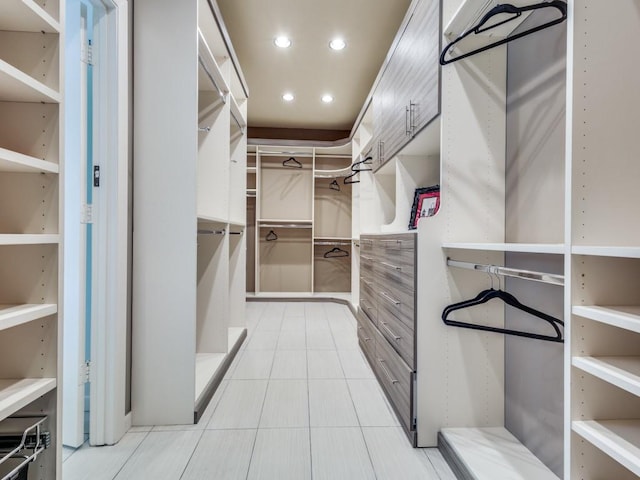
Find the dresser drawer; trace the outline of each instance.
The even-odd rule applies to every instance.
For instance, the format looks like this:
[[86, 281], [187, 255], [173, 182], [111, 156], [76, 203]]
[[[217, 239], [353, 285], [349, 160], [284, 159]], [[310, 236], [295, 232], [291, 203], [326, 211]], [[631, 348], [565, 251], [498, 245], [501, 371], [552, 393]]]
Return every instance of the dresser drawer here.
[[364, 313], [362, 309], [358, 309], [357, 322], [357, 326], [358, 338], [361, 348], [371, 363], [373, 362], [375, 355], [375, 341], [373, 333], [373, 326]]
[[378, 245], [383, 253], [384, 255], [395, 256], [401, 255], [405, 252], [411, 252], [415, 250], [416, 238], [416, 234], [399, 234], [397, 235], [387, 235], [381, 236], [378, 240]]
[[406, 326], [404, 322], [397, 318], [394, 314], [389, 311], [384, 303], [381, 303], [378, 308], [377, 325], [378, 329], [387, 340], [392, 347], [412, 369], [415, 367], [414, 359], [415, 345], [415, 340], [414, 329]]
[[374, 329], [374, 335], [376, 343], [375, 349], [374, 368], [377, 376], [390, 401], [393, 405], [398, 415], [401, 422], [407, 431], [411, 431], [413, 427], [412, 401], [413, 395], [413, 375], [412, 371], [378, 331]]
[[415, 329], [415, 296], [414, 292], [399, 288], [391, 282], [388, 282], [379, 284], [376, 297], [379, 312], [383, 308], [390, 314], [394, 316], [413, 332]]
[[395, 282], [404, 284], [413, 285], [415, 277], [415, 252], [412, 250], [406, 250], [397, 255], [381, 254], [376, 262], [374, 262], [374, 270], [377, 277], [383, 275], [387, 278]]
[[372, 287], [373, 283], [361, 277], [360, 288], [360, 306], [363, 311], [368, 315], [371, 321], [375, 324], [377, 323], [377, 295], [375, 291]]
[[373, 254], [375, 241], [372, 237], [371, 237], [364, 236], [360, 238], [360, 251], [363, 253]]
[[360, 257], [360, 266], [361, 276], [367, 277], [373, 280], [375, 274], [374, 269], [374, 265], [376, 261], [373, 253], [366, 254], [361, 252]]

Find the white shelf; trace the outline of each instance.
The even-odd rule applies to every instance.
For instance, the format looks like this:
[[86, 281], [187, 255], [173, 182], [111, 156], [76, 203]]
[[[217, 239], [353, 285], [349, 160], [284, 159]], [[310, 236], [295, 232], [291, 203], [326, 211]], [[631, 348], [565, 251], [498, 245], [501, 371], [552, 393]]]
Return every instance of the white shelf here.
[[0, 101], [19, 102], [27, 102], [60, 103], [61, 97], [59, 93], [39, 82], [23, 72], [0, 59]]
[[247, 173], [256, 173], [257, 171], [257, 167], [253, 166], [248, 166], [247, 168], [246, 166]]
[[529, 253], [552, 254], [563, 254], [565, 248], [564, 244], [535, 244], [513, 243], [443, 243], [442, 248], [451, 249], [476, 250], [485, 251], [499, 251], [510, 252]]
[[9, 150], [0, 147], [0, 172], [25, 173], [59, 173], [59, 168], [57, 164], [19, 153]]
[[24, 245], [47, 244], [55, 244], [59, 243], [59, 234], [0, 234], [0, 246], [5, 245]]
[[0, 30], [7, 31], [14, 31], [56, 33], [60, 33], [60, 24], [44, 10], [33, 0], [2, 0], [0, 3]]
[[610, 257], [633, 258], [640, 258], [640, 247], [605, 246], [572, 246], [572, 254], [581, 255], [604, 256]]
[[552, 472], [536, 457], [510, 433], [504, 427], [492, 427], [488, 428], [444, 428], [440, 431], [448, 447], [454, 452], [456, 457], [477, 480], [493, 480], [498, 479], [521, 480], [558, 480], [557, 476]]
[[217, 217], [210, 216], [202, 214], [198, 214], [197, 217], [199, 223], [206, 223], [225, 224], [225, 225], [228, 223], [226, 219], [224, 219]]
[[636, 395], [640, 396], [640, 357], [635, 356], [608, 356], [606, 357], [573, 357], [572, 364], [576, 367], [607, 382]]
[[0, 421], [15, 413], [19, 410], [40, 397], [45, 394], [56, 388], [56, 378], [40, 378], [36, 379], [30, 378], [26, 379], [0, 379]]
[[572, 426], [573, 430], [596, 447], [611, 457], [636, 475], [640, 476], [640, 420], [607, 420], [605, 421], [573, 421]]
[[226, 354], [224, 353], [196, 353], [195, 372], [195, 395], [196, 401], [200, 397], [213, 377], [224, 361]]
[[217, 91], [223, 94], [229, 94], [230, 90], [225, 78], [208, 45], [200, 29], [198, 29], [198, 52], [199, 58], [203, 65], [202, 65], [206, 72], [211, 76], [211, 80], [217, 85], [217, 89], [213, 84], [209, 89], [199, 87], [200, 90], [207, 91]]
[[[231, 115], [238, 121], [238, 125], [237, 125], [240, 129], [244, 129], [247, 125], [246, 119], [244, 117], [237, 102], [233, 96], [234, 95], [229, 95], [230, 103]], [[232, 122], [235, 123], [231, 118]]]
[[36, 320], [57, 313], [57, 304], [24, 304], [22, 305], [0, 305], [0, 330], [4, 330], [10, 328]]
[[[444, 35], [455, 38], [472, 26], [476, 25], [481, 18], [501, 1], [495, 0], [487, 0], [483, 1], [473, 0], [465, 0], [443, 30]], [[519, 18], [499, 27], [494, 28], [489, 31], [481, 34], [484, 35], [502, 38], [507, 36], [517, 28], [528, 16], [530, 12], [525, 12]], [[511, 0], [509, 3], [515, 6], [521, 6], [532, 3], [528, 0]]]
[[271, 223], [290, 224], [288, 223], [295, 224], [312, 224], [312, 220], [304, 219], [306, 220], [296, 219], [260, 219], [256, 221], [258, 222], [256, 223]]
[[573, 306], [572, 311], [573, 314], [592, 320], [635, 332], [640, 334], [640, 306]]

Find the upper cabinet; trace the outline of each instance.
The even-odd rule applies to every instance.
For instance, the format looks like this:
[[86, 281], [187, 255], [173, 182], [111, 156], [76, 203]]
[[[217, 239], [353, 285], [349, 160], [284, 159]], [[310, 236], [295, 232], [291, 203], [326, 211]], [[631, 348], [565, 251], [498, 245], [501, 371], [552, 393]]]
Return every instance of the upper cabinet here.
[[374, 160], [373, 165], [375, 171], [394, 156], [440, 113], [440, 94], [439, 90], [440, 70], [439, 64], [440, 36], [440, 0], [415, 0], [412, 5], [407, 18], [399, 32], [387, 65], [373, 94], [372, 101], [373, 129], [373, 141], [371, 154]]

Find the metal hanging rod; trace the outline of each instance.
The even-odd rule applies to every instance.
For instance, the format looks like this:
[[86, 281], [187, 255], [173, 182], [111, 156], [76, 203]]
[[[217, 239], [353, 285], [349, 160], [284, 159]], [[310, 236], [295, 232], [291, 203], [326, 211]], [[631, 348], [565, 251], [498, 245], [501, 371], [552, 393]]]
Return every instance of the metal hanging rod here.
[[242, 229], [241, 231], [236, 232], [232, 231], [228, 233], [231, 235], [242, 235], [243, 233]]
[[203, 69], [206, 75], [214, 86], [218, 91], [218, 94], [222, 102], [226, 104], [226, 100], [225, 95], [220, 87], [211, 73], [203, 61], [201, 57], [199, 57], [199, 63]]
[[352, 245], [350, 241], [314, 241], [314, 245], [323, 246], [337, 246], [339, 245], [348, 246]]
[[223, 235], [227, 234], [225, 229], [219, 230], [201, 229], [198, 229], [197, 233], [200, 235]]
[[469, 262], [458, 261], [448, 258], [447, 261], [448, 266], [472, 270], [509, 277], [525, 279], [550, 284], [564, 286], [564, 276], [562, 275], [518, 269], [500, 266], [477, 264]]
[[211, 131], [211, 127], [199, 127], [198, 130], [200, 132], [209, 132]]
[[309, 224], [279, 224], [265, 223], [261, 223], [260, 226], [262, 228], [292, 228], [311, 229], [313, 225]]

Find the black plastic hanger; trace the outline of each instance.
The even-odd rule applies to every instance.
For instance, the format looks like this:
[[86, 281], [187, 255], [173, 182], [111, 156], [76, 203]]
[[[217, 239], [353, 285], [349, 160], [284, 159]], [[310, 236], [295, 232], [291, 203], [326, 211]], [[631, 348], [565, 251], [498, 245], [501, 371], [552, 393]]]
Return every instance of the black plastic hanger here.
[[337, 181], [337, 179], [334, 179], [330, 184], [330, 189], [337, 191], [341, 191], [340, 186]]
[[272, 230], [271, 229], [267, 235], [266, 234], [265, 240], [268, 241], [273, 241], [278, 239], [278, 237], [276, 233]]
[[361, 165], [370, 165], [372, 160], [372, 156], [367, 156], [364, 160], [356, 162], [352, 164], [351, 169], [354, 172], [366, 171], [370, 171], [373, 169], [369, 168], [355, 168], [356, 166]]
[[338, 247], [334, 247], [332, 250], [328, 251], [324, 254], [324, 258], [332, 258], [347, 257], [349, 256], [349, 252]]
[[[547, 28], [565, 21], [567, 17], [567, 6], [564, 1], [556, 0], [538, 3], [530, 5], [519, 7], [509, 4], [498, 4], [493, 8], [482, 18], [478, 24], [472, 27], [446, 46], [442, 52], [440, 58], [440, 65], [446, 65], [490, 49]], [[499, 40], [495, 42], [450, 59], [445, 58], [450, 49], [457, 43], [466, 37], [471, 34], [479, 34], [485, 32], [516, 19], [521, 16], [523, 12], [542, 9], [546, 8], [555, 8], [561, 13], [560, 17], [543, 24], [533, 27], [527, 30]], [[484, 26], [491, 18], [500, 14], [508, 14], [512, 16], [504, 20], [488, 26]]]
[[282, 161], [282, 165], [289, 168], [297, 168], [302, 169], [303, 165], [293, 157], [290, 157], [289, 159]]
[[[513, 295], [501, 290], [496, 290], [493, 288], [480, 292], [475, 298], [450, 305], [445, 308], [442, 314], [442, 320], [446, 325], [505, 334], [523, 337], [562, 343], [564, 340], [558, 325], [564, 326], [564, 322], [556, 318], [525, 305], [518, 301]], [[449, 314], [454, 311], [482, 304], [487, 302], [493, 298], [497, 298], [512, 306], [529, 314], [545, 321], [552, 326], [556, 334], [555, 336], [538, 334], [534, 333], [462, 322], [448, 319]]]
[[345, 177], [344, 177], [343, 181], [344, 185], [354, 184], [356, 183], [360, 183], [360, 180], [349, 180], [352, 178], [356, 176], [360, 171], [355, 171], [355, 172]]

